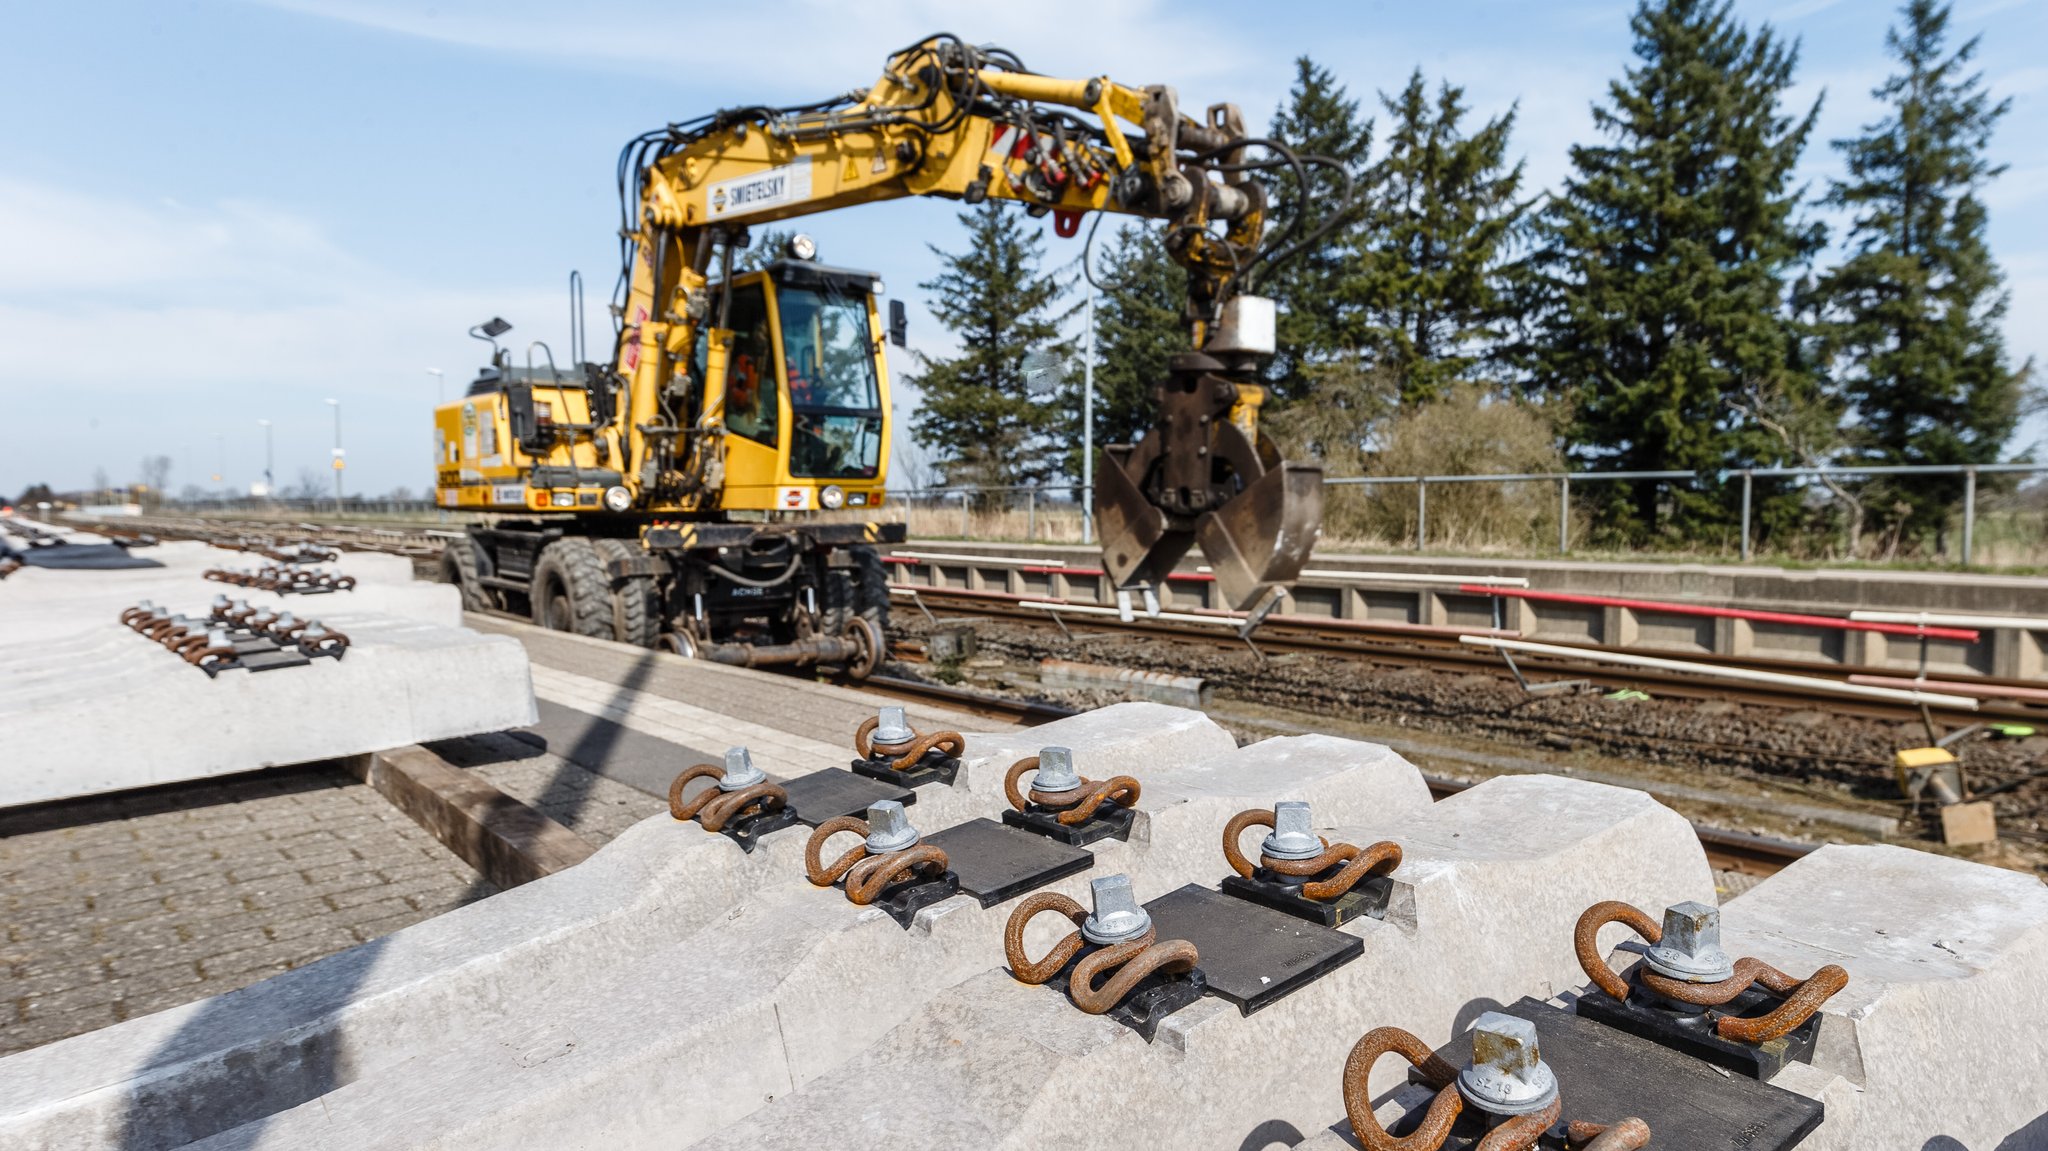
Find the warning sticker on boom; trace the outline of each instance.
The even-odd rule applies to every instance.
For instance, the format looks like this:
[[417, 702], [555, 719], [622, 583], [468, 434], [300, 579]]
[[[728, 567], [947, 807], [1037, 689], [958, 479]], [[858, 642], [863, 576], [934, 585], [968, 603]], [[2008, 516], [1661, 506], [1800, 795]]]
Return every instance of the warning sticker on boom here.
[[751, 175], [727, 180], [711, 186], [706, 193], [707, 216], [712, 219], [758, 211], [777, 206], [806, 200], [811, 197], [812, 177], [810, 158], [802, 157], [792, 163]]

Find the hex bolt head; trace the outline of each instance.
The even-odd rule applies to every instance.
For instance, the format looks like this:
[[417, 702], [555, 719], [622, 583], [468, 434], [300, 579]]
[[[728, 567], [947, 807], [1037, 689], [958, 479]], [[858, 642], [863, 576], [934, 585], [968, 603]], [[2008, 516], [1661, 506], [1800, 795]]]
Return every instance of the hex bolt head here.
[[215, 609], [219, 609], [228, 607], [230, 603], [228, 597], [224, 594], [217, 594], [212, 598], [211, 606]]
[[1139, 937], [1152, 926], [1150, 916], [1136, 901], [1129, 876], [1120, 874], [1094, 879], [1091, 884], [1093, 910], [1080, 929], [1085, 940], [1104, 945], [1124, 942]]
[[1498, 1012], [1483, 1012], [1472, 1028], [1472, 1063], [1458, 1076], [1459, 1093], [1472, 1105], [1493, 1115], [1522, 1115], [1543, 1109], [1559, 1094], [1554, 1072], [1541, 1060], [1536, 1029], [1530, 1021]]
[[884, 854], [906, 849], [918, 843], [920, 834], [908, 820], [903, 803], [893, 800], [875, 802], [868, 808], [867, 819], [869, 833], [866, 838], [866, 847], [871, 854]]
[[912, 742], [917, 737], [908, 723], [905, 709], [900, 706], [883, 706], [878, 709], [878, 724], [871, 735], [872, 743], [878, 745], [898, 746]]
[[764, 781], [766, 777], [764, 772], [753, 763], [749, 750], [745, 747], [733, 747], [726, 751], [724, 761], [724, 773], [717, 783], [722, 792], [734, 792]]
[[1261, 843], [1262, 854], [1281, 859], [1296, 860], [1314, 858], [1324, 850], [1322, 840], [1313, 832], [1310, 804], [1300, 801], [1283, 801], [1273, 805], [1274, 831]]
[[300, 633], [300, 640], [311, 640], [326, 636], [330, 633], [319, 620], [312, 620]]
[[1668, 907], [1664, 912], [1660, 942], [1647, 950], [1646, 961], [1653, 970], [1675, 979], [1699, 983], [1718, 982], [1733, 976], [1733, 960], [1721, 947], [1720, 909], [1693, 900]]
[[1075, 769], [1072, 750], [1063, 746], [1049, 746], [1041, 749], [1038, 768], [1031, 781], [1031, 790], [1046, 793], [1057, 793], [1078, 790], [1081, 786], [1081, 781]]
[[221, 628], [209, 629], [207, 640], [209, 647], [223, 647], [229, 645], [228, 631]]
[[287, 628], [295, 626], [298, 622], [294, 614], [287, 610], [277, 617], [276, 624], [279, 628]]

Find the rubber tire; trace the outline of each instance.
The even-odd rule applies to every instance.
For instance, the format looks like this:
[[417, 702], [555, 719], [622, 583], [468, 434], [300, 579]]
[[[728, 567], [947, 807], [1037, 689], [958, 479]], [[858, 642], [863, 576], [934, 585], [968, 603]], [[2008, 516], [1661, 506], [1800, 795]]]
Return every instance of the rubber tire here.
[[858, 545], [848, 549], [853, 561], [851, 569], [840, 568], [828, 569], [823, 617], [823, 632], [827, 635], [841, 635], [854, 615], [869, 620], [883, 637], [887, 637], [890, 600], [886, 574], [878, 552], [872, 546]]
[[[652, 577], [634, 576], [610, 580], [612, 638], [620, 642], [648, 648], [656, 647], [661, 620], [655, 581]], [[647, 554], [645, 549], [633, 541], [607, 538], [595, 541], [596, 550], [608, 573], [611, 562], [639, 559]]]
[[612, 607], [608, 574], [590, 538], [566, 537], [546, 545], [535, 565], [531, 585], [532, 620], [540, 626], [595, 638], [613, 638]]
[[479, 612], [487, 610], [492, 606], [488, 596], [478, 581], [477, 566], [472, 542], [465, 536], [459, 539], [449, 540], [444, 544], [439, 562], [439, 582], [457, 586], [460, 592], [462, 610]]

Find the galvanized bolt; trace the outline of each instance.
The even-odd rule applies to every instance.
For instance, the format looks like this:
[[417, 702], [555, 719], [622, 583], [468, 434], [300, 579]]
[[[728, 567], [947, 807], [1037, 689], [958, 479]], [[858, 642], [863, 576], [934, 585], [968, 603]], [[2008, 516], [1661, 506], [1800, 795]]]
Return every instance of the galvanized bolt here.
[[749, 749], [742, 747], [733, 747], [726, 751], [724, 761], [724, 773], [717, 783], [720, 790], [726, 792], [738, 791], [762, 782], [766, 779], [765, 773], [753, 764]]
[[1131, 881], [1128, 876], [1119, 874], [1093, 880], [1091, 884], [1093, 912], [1084, 922], [1080, 930], [1084, 938], [1094, 943], [1107, 945], [1124, 942], [1142, 936], [1151, 926], [1151, 917], [1135, 900]]
[[212, 647], [223, 647], [229, 645], [228, 632], [220, 627], [208, 630], [208, 644]]
[[1261, 848], [1262, 854], [1281, 859], [1295, 860], [1313, 858], [1325, 849], [1322, 840], [1313, 833], [1310, 804], [1300, 801], [1284, 801], [1274, 804], [1274, 830], [1263, 842]]
[[215, 609], [222, 609], [230, 606], [230, 602], [228, 598], [225, 594], [216, 594], [211, 603], [211, 607]]
[[900, 706], [884, 706], [878, 709], [878, 724], [871, 736], [872, 743], [877, 745], [900, 746], [911, 742], [916, 738], [915, 733], [908, 724], [905, 709]]
[[330, 633], [319, 620], [313, 620], [300, 633], [300, 640], [314, 640], [325, 636]]
[[1549, 1105], [1559, 1092], [1554, 1072], [1541, 1060], [1535, 1025], [1530, 1021], [1498, 1012], [1483, 1012], [1472, 1029], [1472, 1063], [1458, 1077], [1459, 1092], [1470, 1104], [1493, 1115], [1520, 1115], [1538, 1111]]
[[1646, 961], [1653, 970], [1675, 979], [1698, 983], [1720, 982], [1733, 976], [1733, 962], [1720, 943], [1721, 929], [1719, 908], [1694, 901], [1688, 901], [1668, 908], [1664, 911], [1661, 940], [1647, 950]]
[[868, 810], [867, 820], [869, 831], [866, 841], [867, 850], [873, 854], [883, 854], [903, 850], [919, 842], [920, 834], [909, 822], [903, 804], [893, 800], [884, 800], [871, 805]]
[[282, 613], [276, 620], [276, 626], [280, 628], [289, 628], [295, 626], [298, 622], [294, 614], [287, 610]]
[[1031, 790], [1043, 793], [1059, 793], [1077, 790], [1083, 785], [1074, 767], [1071, 749], [1061, 746], [1050, 746], [1042, 749], [1039, 756], [1039, 766], [1032, 779]]

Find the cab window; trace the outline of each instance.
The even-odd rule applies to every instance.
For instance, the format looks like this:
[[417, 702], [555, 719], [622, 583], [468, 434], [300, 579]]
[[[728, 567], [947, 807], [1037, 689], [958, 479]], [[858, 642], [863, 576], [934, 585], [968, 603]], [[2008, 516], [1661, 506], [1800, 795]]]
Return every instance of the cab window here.
[[737, 287], [733, 290], [728, 322], [734, 334], [727, 374], [724, 422], [732, 432], [771, 446], [776, 441], [779, 410], [773, 342], [765, 294], [759, 283]]
[[875, 356], [865, 295], [824, 288], [783, 287], [778, 295], [793, 421], [790, 463], [792, 475], [810, 478], [873, 478], [880, 470], [881, 418]]

